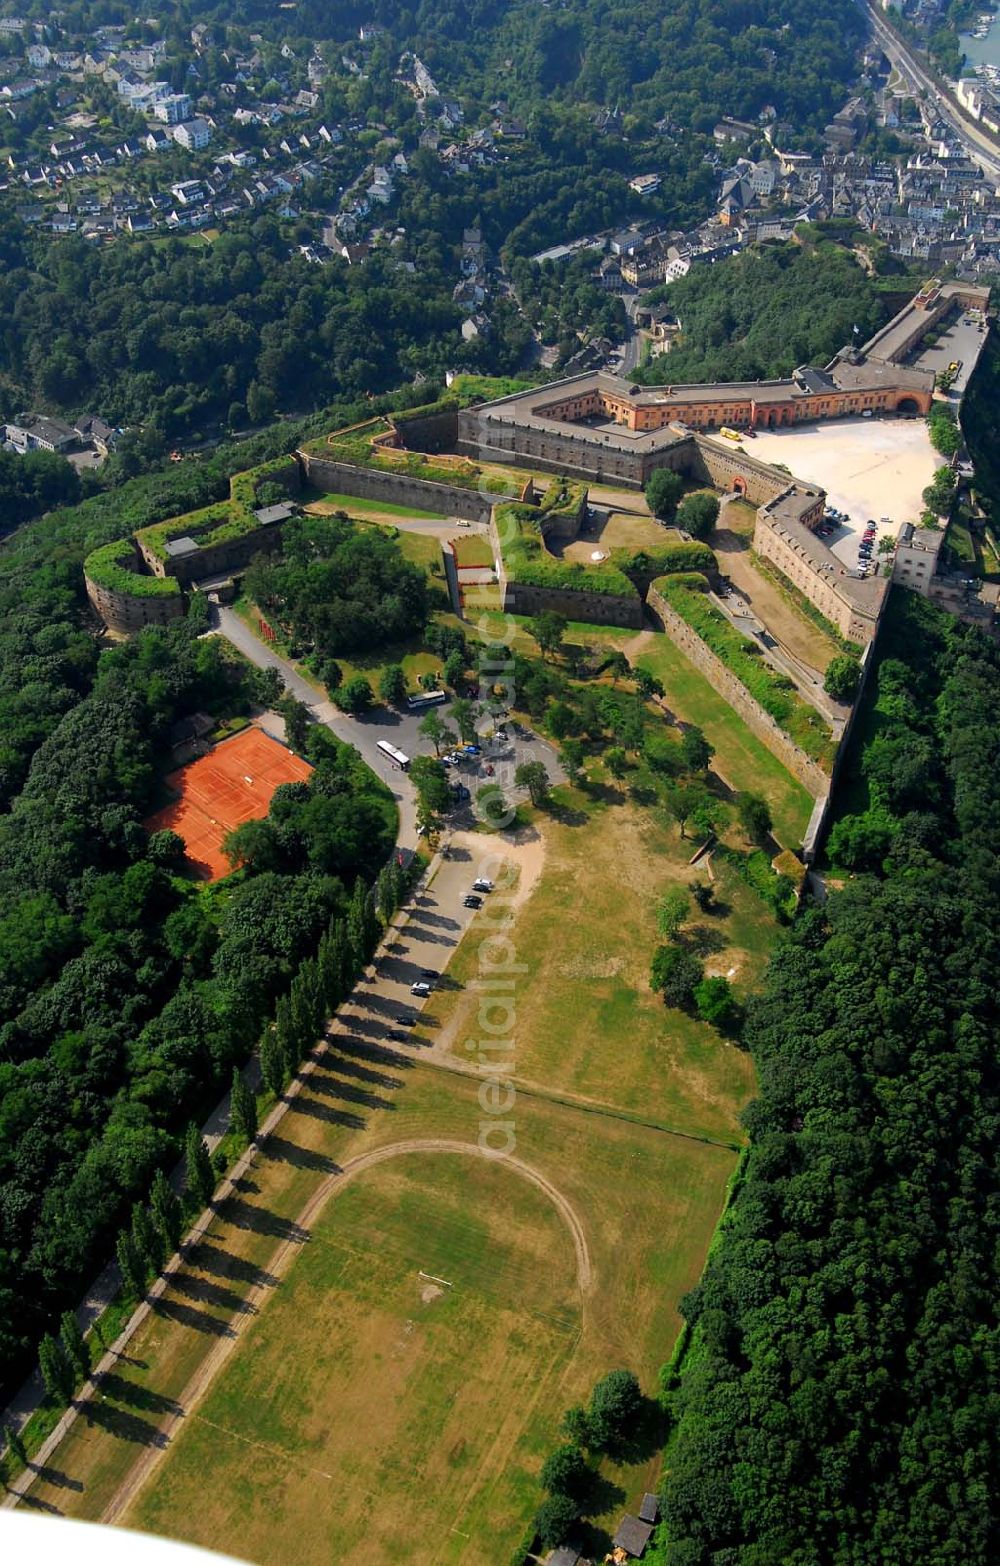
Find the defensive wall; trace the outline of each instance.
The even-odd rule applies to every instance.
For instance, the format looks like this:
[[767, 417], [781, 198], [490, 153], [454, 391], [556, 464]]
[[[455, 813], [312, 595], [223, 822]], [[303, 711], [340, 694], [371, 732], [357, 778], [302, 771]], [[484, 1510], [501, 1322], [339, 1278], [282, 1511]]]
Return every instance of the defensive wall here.
[[647, 604], [667, 635], [684, 654], [707, 678], [711, 684], [754, 733], [807, 789], [815, 797], [826, 795], [830, 786], [830, 777], [785, 732], [684, 619], [673, 610], [654, 585], [647, 595]]
[[985, 311], [989, 306], [990, 288], [956, 281], [943, 282], [933, 279], [864, 345], [863, 353], [870, 359], [877, 359], [889, 364], [897, 364], [908, 356], [928, 333], [955, 307]]
[[328, 492], [419, 509], [436, 511], [442, 514], [480, 523], [488, 522], [492, 506], [491, 500], [474, 489], [423, 479], [409, 475], [332, 459], [302, 450], [298, 454], [305, 480], [313, 487]]
[[258, 486], [265, 484], [286, 495], [296, 495], [301, 485], [300, 467], [292, 457], [284, 457], [232, 477], [229, 500], [142, 529], [131, 538], [114, 541], [92, 552], [84, 563], [85, 590], [95, 612], [105, 627], [119, 634], [132, 634], [149, 625], [165, 625], [185, 614], [187, 606], [185, 590], [195, 583], [224, 577], [247, 566], [254, 555], [279, 549], [283, 524], [294, 514], [295, 506], [285, 501], [258, 506]]

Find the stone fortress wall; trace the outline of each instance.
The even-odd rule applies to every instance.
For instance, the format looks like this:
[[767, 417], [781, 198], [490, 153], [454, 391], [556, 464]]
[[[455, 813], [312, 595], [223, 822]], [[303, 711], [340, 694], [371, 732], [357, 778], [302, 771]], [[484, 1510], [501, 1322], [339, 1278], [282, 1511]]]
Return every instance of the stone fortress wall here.
[[684, 654], [707, 678], [711, 684], [748, 726], [816, 798], [825, 795], [830, 787], [830, 777], [785, 732], [701, 638], [670, 606], [653, 586], [646, 601], [665, 632]]
[[429, 510], [479, 523], [488, 523], [492, 507], [492, 499], [471, 488], [420, 479], [413, 476], [316, 456], [303, 451], [298, 454], [305, 480], [319, 490], [424, 510]]
[[[183, 617], [188, 607], [184, 593], [148, 595], [132, 593], [96, 582], [85, 574], [85, 586], [88, 599], [100, 622], [115, 634], [126, 636], [134, 634], [150, 625], [163, 626]], [[140, 574], [140, 556], [132, 540], [124, 540], [121, 563], [124, 570]]]

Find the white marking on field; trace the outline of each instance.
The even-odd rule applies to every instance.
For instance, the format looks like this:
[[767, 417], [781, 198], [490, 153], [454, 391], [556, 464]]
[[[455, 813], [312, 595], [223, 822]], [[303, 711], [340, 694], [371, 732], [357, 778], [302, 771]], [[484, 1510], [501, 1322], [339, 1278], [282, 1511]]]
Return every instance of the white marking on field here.
[[454, 1284], [448, 1280], [429, 1274], [420, 1269], [418, 1276], [431, 1282], [443, 1285], [448, 1288], [453, 1288]]
[[240, 1434], [200, 1414], [194, 1413], [187, 1417], [205, 1424], [231, 1438], [283, 1459], [288, 1463], [302, 1468], [306, 1471], [332, 1481], [335, 1477], [330, 1473], [304, 1465], [299, 1464], [294, 1456], [284, 1451]]

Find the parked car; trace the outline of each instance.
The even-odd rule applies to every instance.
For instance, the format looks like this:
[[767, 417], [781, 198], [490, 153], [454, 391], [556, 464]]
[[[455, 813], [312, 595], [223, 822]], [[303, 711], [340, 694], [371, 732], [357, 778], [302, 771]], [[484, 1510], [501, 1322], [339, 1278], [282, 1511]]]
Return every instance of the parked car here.
[[425, 980], [418, 980], [413, 983], [410, 988], [410, 993], [416, 997], [425, 998], [431, 994], [431, 985]]
[[487, 878], [477, 878], [473, 884], [473, 891], [489, 893], [494, 889], [494, 882]]
[[482, 897], [470, 894], [463, 899], [464, 907], [477, 909], [482, 907]]

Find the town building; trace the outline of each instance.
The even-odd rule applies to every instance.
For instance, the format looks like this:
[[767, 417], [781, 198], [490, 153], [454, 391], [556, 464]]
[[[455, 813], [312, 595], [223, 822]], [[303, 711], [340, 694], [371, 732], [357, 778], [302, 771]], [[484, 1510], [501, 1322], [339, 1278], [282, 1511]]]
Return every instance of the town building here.
[[154, 106], [154, 114], [155, 118], [169, 125], [176, 125], [190, 119], [192, 114], [192, 101], [188, 93], [171, 93], [157, 102]]
[[176, 125], [173, 131], [174, 141], [189, 151], [196, 151], [207, 147], [211, 139], [211, 128], [206, 121], [200, 118], [195, 118]]

